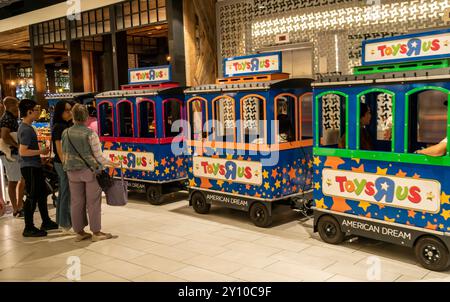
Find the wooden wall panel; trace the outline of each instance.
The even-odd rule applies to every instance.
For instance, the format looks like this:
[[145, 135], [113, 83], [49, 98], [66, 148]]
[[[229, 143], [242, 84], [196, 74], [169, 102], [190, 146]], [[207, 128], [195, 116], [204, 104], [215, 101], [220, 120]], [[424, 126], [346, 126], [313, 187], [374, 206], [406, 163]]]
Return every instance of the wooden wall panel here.
[[215, 83], [217, 76], [216, 25], [216, 10], [215, 8], [216, 0], [184, 0], [184, 11], [186, 62], [186, 67], [187, 85], [192, 86]]

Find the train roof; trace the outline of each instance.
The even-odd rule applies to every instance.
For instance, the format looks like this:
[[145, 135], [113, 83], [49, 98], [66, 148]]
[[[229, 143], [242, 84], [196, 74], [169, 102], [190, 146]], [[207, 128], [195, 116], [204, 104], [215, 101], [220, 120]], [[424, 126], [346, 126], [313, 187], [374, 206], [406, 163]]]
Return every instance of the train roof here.
[[85, 97], [87, 98], [92, 97], [92, 99], [95, 95], [96, 94], [91, 92], [85, 93], [87, 92], [84, 92], [80, 93], [65, 93], [47, 94], [45, 95], [45, 99], [49, 100], [56, 99], [61, 99], [59, 100], [68, 99], [73, 99], [82, 97], [84, 98]]
[[95, 97], [98, 98], [124, 97], [131, 96], [144, 96], [167, 95], [178, 95], [183, 94], [186, 87], [171, 87], [173, 88], [151, 89], [147, 89], [125, 90], [120, 90], [104, 92], [96, 95]]
[[310, 87], [314, 79], [308, 78], [293, 78], [291, 79], [287, 79], [271, 81], [263, 82], [253, 82], [230, 84], [217, 84], [203, 85], [186, 89], [184, 93], [191, 94], [202, 93], [225, 92], [235, 91], [256, 90], [283, 89], [293, 89], [303, 87]]
[[431, 69], [425, 70], [407, 71], [384, 73], [380, 73], [361, 75], [341, 75], [320, 77], [311, 85], [314, 87], [321, 88], [320, 87], [368, 85], [383, 84], [392, 84], [410, 82], [431, 82], [446, 81], [450, 79], [450, 68], [441, 68], [439, 69]]

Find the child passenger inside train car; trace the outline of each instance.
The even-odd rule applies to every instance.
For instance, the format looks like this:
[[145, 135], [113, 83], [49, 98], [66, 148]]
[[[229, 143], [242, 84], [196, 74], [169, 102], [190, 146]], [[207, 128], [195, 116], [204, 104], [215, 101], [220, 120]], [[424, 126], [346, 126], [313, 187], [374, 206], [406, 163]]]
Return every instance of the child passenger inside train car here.
[[[367, 150], [369, 151], [374, 150], [373, 139], [368, 129], [372, 119], [372, 114], [370, 109], [368, 105], [364, 103], [360, 103], [360, 150]], [[344, 149], [346, 146], [346, 137], [344, 132], [344, 134], [339, 141], [338, 146], [339, 148]]]

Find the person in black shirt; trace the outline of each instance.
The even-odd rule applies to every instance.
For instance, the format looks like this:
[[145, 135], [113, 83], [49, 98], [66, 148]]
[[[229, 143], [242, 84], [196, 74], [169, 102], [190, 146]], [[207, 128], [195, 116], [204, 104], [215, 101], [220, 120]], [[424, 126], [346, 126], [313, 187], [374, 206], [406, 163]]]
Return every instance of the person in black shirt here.
[[0, 120], [1, 137], [5, 143], [11, 146], [11, 154], [15, 161], [8, 160], [4, 154], [0, 151], [0, 159], [6, 170], [6, 174], [8, 179], [8, 192], [14, 212], [14, 216], [22, 217], [24, 216], [23, 207], [23, 202], [25, 183], [22, 177], [20, 168], [18, 152], [18, 143], [12, 138], [11, 133], [17, 133], [19, 128], [18, 119], [18, 100], [13, 97], [6, 97], [3, 101], [5, 108], [5, 112]]
[[60, 101], [55, 105], [52, 126], [52, 138], [53, 148], [55, 155], [53, 163], [59, 179], [59, 192], [56, 204], [57, 209], [56, 214], [56, 221], [60, 227], [62, 227], [65, 233], [69, 233], [72, 226], [71, 220], [69, 183], [68, 180], [67, 175], [63, 168], [62, 161], [63, 152], [62, 151], [62, 134], [64, 130], [72, 126], [72, 115], [71, 111], [72, 107], [70, 103], [66, 101]]
[[[374, 150], [373, 140], [367, 126], [369, 126], [372, 119], [372, 115], [371, 111], [369, 107], [366, 103], [360, 103], [360, 150], [364, 150], [369, 151]], [[346, 135], [344, 134], [341, 138], [339, 142], [339, 148], [344, 149], [346, 148]]]

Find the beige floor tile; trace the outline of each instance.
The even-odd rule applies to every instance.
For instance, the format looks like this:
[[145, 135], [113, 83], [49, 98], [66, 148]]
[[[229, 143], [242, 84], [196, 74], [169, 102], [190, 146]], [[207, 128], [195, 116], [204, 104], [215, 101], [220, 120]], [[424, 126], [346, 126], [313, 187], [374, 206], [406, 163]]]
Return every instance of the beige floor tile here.
[[150, 270], [138, 265], [127, 262], [120, 260], [114, 260], [106, 262], [93, 266], [100, 270], [122, 278], [130, 280], [139, 276], [141, 276], [150, 272]]
[[141, 234], [137, 234], [136, 237], [146, 240], [152, 241], [158, 243], [168, 245], [173, 245], [177, 244], [186, 240], [186, 239], [181, 237], [170, 235], [164, 233], [160, 233], [152, 231], [148, 232], [142, 233]]
[[124, 282], [128, 281], [128, 280], [116, 276], [102, 271], [95, 271], [95, 272], [82, 276], [81, 281], [82, 282]]
[[118, 233], [118, 237], [115, 241], [114, 239], [114, 244], [120, 245], [140, 251], [146, 252], [150, 251], [154, 248], [160, 246], [160, 244], [153, 241], [147, 240], [133, 236], [125, 235], [121, 233]]
[[361, 282], [363, 281], [347, 277], [337, 274], [326, 280], [326, 282]]
[[278, 261], [278, 260], [268, 257], [250, 254], [243, 252], [233, 251], [229, 251], [224, 253], [216, 256], [217, 258], [238, 263], [255, 268], [263, 268]]
[[224, 248], [226, 248], [235, 251], [246, 253], [253, 255], [265, 256], [267, 257], [277, 253], [281, 252], [281, 248], [275, 248], [262, 245], [251, 242], [240, 241], [236, 241], [224, 246]]
[[305, 249], [300, 252], [300, 256], [305, 255], [313, 256], [321, 258], [330, 259], [334, 259], [338, 261], [344, 261], [351, 264], [354, 264], [366, 258], [365, 256], [360, 254], [356, 254], [351, 252], [340, 251], [338, 250], [325, 247], [312, 246]]
[[182, 279], [195, 282], [235, 282], [240, 280], [226, 275], [220, 274], [210, 271], [192, 266], [188, 266], [184, 268], [176, 271], [171, 274]]
[[303, 243], [299, 240], [293, 241], [295, 240], [289, 240], [285, 239], [277, 238], [273, 236], [265, 236], [261, 238], [254, 241], [253, 242], [253, 243], [258, 244], [265, 246], [277, 248], [289, 251], [298, 252], [299, 252], [306, 249], [311, 247], [311, 245]]
[[12, 267], [14, 268], [7, 268], [0, 271], [0, 280], [27, 280], [31, 281], [36, 280], [47, 281], [54, 278], [58, 275], [59, 269], [53, 267], [43, 268], [42, 267], [38, 268], [18, 268]]
[[182, 261], [196, 256], [198, 253], [193, 252], [176, 245], [177, 246], [170, 246], [159, 244], [158, 244], [151, 249], [149, 249], [147, 253], [157, 255], [171, 260], [178, 261]]
[[[81, 264], [80, 270], [80, 275], [83, 276], [89, 274], [98, 270], [99, 269], [83, 264]], [[71, 267], [68, 265], [59, 271], [58, 276], [61, 277], [68, 279], [68, 272], [69, 274], [69, 278], [71, 278], [72, 274]]]
[[394, 281], [399, 278], [403, 274], [399, 273], [393, 273], [389, 271], [385, 270], [380, 270], [380, 274], [376, 273], [370, 265], [363, 266], [361, 265], [351, 265], [345, 264], [341, 262], [337, 262], [324, 270], [326, 272], [342, 275], [342, 276], [362, 281], [369, 281], [374, 282], [379, 281], [390, 282]]
[[425, 275], [422, 279], [423, 280], [428, 280], [426, 281], [433, 280], [439, 280], [450, 281], [450, 272], [437, 272], [429, 271], [429, 273]]
[[188, 240], [190, 241], [185, 241], [181, 243], [177, 244], [172, 247], [177, 248], [184, 250], [190, 251], [193, 256], [200, 255], [198, 254], [203, 255], [214, 256], [225, 252], [229, 250], [229, 249], [219, 246], [215, 246], [211, 244], [193, 241], [194, 240]]
[[299, 281], [315, 282], [319, 282], [324, 281], [330, 278], [334, 275], [333, 273], [325, 272], [318, 269], [310, 269], [296, 264], [285, 262], [280, 261], [263, 268], [267, 271], [289, 276], [294, 278]]
[[92, 245], [87, 248], [91, 251], [96, 251], [94, 252], [98, 253], [111, 257], [123, 260], [129, 260], [140, 256], [145, 255], [145, 252], [140, 251], [112, 243], [108, 243], [110, 244], [98, 245]]
[[242, 268], [243, 264], [236, 263], [228, 261], [215, 257], [208, 256], [204, 255], [200, 255], [195, 257], [183, 261], [184, 263], [218, 273], [228, 275]]
[[151, 269], [164, 273], [171, 273], [175, 271], [179, 270], [187, 266], [186, 264], [155, 255], [151, 254], [148, 254], [143, 256], [138, 257], [131, 260], [129, 262]]
[[169, 274], [162, 273], [157, 271], [153, 271], [149, 273], [139, 277], [132, 279], [132, 281], [137, 282], [186, 282], [187, 280], [182, 279]]
[[237, 240], [244, 241], [254, 241], [262, 237], [263, 237], [263, 235], [251, 232], [244, 231], [240, 230], [231, 229], [227, 229], [221, 230], [213, 233], [213, 235], [221, 237], [221, 236]]
[[289, 282], [302, 281], [295, 278], [280, 274], [275, 273], [260, 269], [245, 267], [231, 274], [231, 276], [239, 279], [251, 282]]
[[206, 233], [202, 233], [198, 232], [198, 233], [185, 236], [183, 237], [188, 240], [193, 240], [197, 242], [206, 243], [215, 246], [221, 246], [232, 243], [233, 242], [237, 240], [235, 239], [229, 238], [222, 236], [213, 235]]
[[287, 251], [282, 251], [282, 252], [272, 255], [269, 258], [279, 261], [287, 262], [295, 264], [304, 266], [304, 267], [313, 269], [317, 269], [321, 270], [335, 263], [336, 259], [332, 258], [311, 256], [307, 254], [303, 254]]

